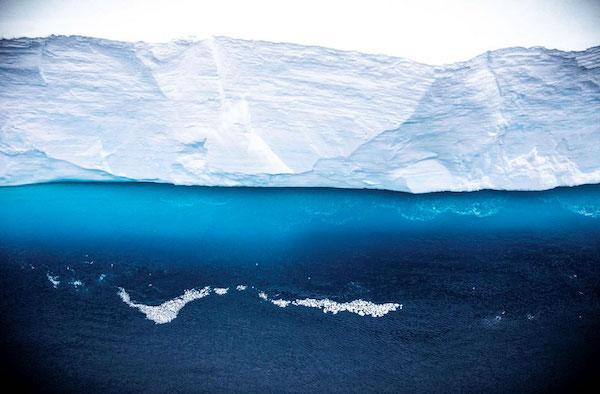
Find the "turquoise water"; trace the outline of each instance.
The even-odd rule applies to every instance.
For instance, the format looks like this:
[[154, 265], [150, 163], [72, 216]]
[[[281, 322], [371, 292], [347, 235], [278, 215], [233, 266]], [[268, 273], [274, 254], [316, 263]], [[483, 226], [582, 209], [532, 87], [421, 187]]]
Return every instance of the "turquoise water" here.
[[[210, 242], [225, 242], [229, 251], [246, 248], [256, 250], [265, 245], [269, 247], [287, 246], [301, 238], [318, 232], [353, 233], [422, 232], [449, 231], [458, 233], [470, 230], [465, 226], [489, 228], [499, 231], [545, 229], [552, 231], [575, 224], [595, 226], [600, 215], [599, 188], [594, 186], [539, 192], [520, 193], [512, 192], [444, 193], [417, 195], [390, 192], [324, 189], [206, 188], [145, 184], [74, 184], [64, 183], [0, 189], [1, 237], [6, 240], [33, 239], [40, 241], [74, 240], [95, 242], [99, 240], [173, 239], [198, 246]], [[233, 237], [236, 241], [234, 249], [231, 244]], [[285, 245], [273, 244], [275, 240]]]
[[[0, 311], [3, 317], [3, 347], [30, 384], [57, 389], [220, 391], [418, 391], [445, 390], [537, 391], [563, 387], [589, 378], [589, 361], [597, 355], [600, 302], [600, 186], [588, 186], [540, 192], [443, 193], [420, 195], [365, 190], [180, 187], [150, 184], [98, 184], [67, 183], [0, 188]], [[122, 301], [117, 292], [123, 287], [137, 304], [158, 305], [183, 294], [184, 290], [206, 286], [228, 288], [228, 294], [190, 301], [169, 323], [157, 324]], [[361, 299], [375, 304], [396, 303], [403, 307], [376, 318], [343, 311], [335, 314], [297, 306], [279, 307], [268, 301], [273, 299], [328, 299], [341, 304]], [[235, 291], [236, 285], [247, 285], [245, 291]], [[258, 297], [260, 291], [269, 295], [269, 300]]]

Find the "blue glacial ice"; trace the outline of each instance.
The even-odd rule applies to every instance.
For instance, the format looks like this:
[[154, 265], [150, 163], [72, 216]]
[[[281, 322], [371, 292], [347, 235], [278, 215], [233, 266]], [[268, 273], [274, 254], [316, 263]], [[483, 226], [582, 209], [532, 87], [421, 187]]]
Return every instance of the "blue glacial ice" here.
[[512, 48], [488, 52], [464, 62], [438, 66], [421, 64], [400, 58], [297, 45], [250, 41], [218, 37], [200, 41], [175, 41], [163, 44], [133, 43], [81, 37], [49, 37], [0, 40], [0, 186], [65, 180], [146, 181], [193, 185], [254, 186], [318, 186], [389, 189], [416, 193], [436, 191], [464, 191], [481, 189], [532, 190], [600, 182], [600, 46], [576, 53], [542, 48]]

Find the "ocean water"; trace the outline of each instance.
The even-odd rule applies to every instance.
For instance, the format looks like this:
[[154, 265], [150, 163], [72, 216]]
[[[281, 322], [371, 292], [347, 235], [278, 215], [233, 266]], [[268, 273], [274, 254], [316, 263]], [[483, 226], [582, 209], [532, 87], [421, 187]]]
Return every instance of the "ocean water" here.
[[3, 371], [5, 381], [49, 391], [157, 392], [172, 391], [232, 392], [540, 392], [578, 389], [593, 382], [599, 367], [600, 323], [600, 186], [587, 186], [539, 192], [440, 193], [420, 195], [364, 190], [178, 187], [167, 185], [118, 183], [60, 183], [0, 189], [0, 302], [2, 358], [11, 366]]

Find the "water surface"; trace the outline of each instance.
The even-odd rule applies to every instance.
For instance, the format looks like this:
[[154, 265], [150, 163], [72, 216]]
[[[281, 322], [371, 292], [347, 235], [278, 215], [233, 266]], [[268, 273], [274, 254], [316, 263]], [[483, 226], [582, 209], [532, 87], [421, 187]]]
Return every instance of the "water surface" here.
[[[179, 187], [149, 184], [88, 184], [67, 183], [0, 188], [0, 305], [3, 355], [16, 366], [10, 375], [21, 383], [59, 390], [146, 391], [418, 391], [547, 391], [587, 381], [597, 362], [600, 314], [600, 186], [590, 186], [535, 192], [442, 193], [421, 195], [361, 190]], [[123, 287], [136, 303], [155, 306], [179, 296], [187, 289], [228, 288], [226, 295], [215, 294], [187, 303], [172, 321], [159, 325], [122, 301], [118, 290]], [[273, 305], [270, 299], [308, 299], [340, 302], [363, 300], [374, 304], [397, 303], [403, 306], [380, 317], [362, 316], [351, 312], [327, 313], [315, 308]]]

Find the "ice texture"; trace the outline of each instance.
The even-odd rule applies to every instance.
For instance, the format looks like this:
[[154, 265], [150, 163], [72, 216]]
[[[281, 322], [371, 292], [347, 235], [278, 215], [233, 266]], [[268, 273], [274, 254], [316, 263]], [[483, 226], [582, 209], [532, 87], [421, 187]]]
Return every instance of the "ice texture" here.
[[160, 44], [122, 42], [75, 36], [0, 40], [0, 186], [67, 180], [106, 181], [146, 181], [193, 185], [254, 186], [317, 186], [390, 189], [417, 193], [436, 191], [464, 191], [482, 189], [536, 190], [600, 182], [600, 46], [574, 53], [542, 48], [510, 48], [485, 53], [465, 62], [439, 66], [425, 65], [401, 58], [297, 45], [216, 37], [201, 41], [176, 41]]

